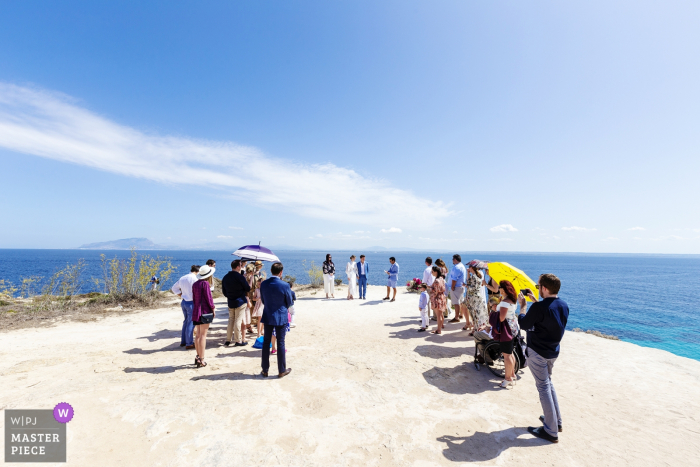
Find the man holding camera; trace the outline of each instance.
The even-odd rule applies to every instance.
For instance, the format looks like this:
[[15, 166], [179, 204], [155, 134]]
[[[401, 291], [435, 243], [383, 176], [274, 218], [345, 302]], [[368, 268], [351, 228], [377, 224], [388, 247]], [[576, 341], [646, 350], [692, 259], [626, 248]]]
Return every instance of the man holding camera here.
[[[562, 300], [557, 297], [561, 284], [559, 277], [552, 274], [542, 274], [539, 279], [537, 287], [543, 300], [538, 302], [531, 290], [522, 289], [518, 296], [521, 311], [518, 320], [520, 327], [527, 330], [527, 348], [526, 353], [527, 363], [535, 380], [544, 414], [540, 418], [544, 427], [528, 427], [528, 431], [535, 436], [554, 443], [558, 442], [558, 433], [562, 431], [562, 420], [556, 393], [551, 378], [554, 363], [559, 355], [560, 347], [560, 342], [563, 337], [569, 314], [568, 305]], [[526, 296], [534, 302], [527, 311]]]

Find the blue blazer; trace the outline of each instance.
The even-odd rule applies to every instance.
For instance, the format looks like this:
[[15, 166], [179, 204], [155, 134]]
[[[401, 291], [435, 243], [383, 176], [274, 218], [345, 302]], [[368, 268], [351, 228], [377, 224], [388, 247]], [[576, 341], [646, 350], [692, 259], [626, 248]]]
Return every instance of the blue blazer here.
[[[368, 276], [369, 274], [368, 262], [366, 260], [364, 264], [365, 270], [365, 275]], [[361, 262], [356, 262], [357, 266], [358, 276], [362, 275], [361, 272]]]
[[261, 322], [268, 325], [281, 326], [288, 323], [288, 308], [294, 304], [291, 288], [288, 283], [275, 276], [274, 276], [262, 282], [260, 289], [261, 299], [264, 306]]

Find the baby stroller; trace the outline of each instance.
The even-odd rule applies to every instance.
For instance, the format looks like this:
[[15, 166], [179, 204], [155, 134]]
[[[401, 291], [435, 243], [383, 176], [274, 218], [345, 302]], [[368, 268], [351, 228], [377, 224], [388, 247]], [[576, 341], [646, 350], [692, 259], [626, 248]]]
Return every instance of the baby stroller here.
[[[500, 347], [500, 343], [489, 338], [486, 338], [485, 333], [481, 337], [475, 332], [475, 345], [474, 364], [476, 369], [480, 371], [481, 365], [486, 365], [491, 373], [498, 377], [503, 378], [505, 375], [505, 366], [502, 353]], [[523, 368], [527, 366], [525, 355], [526, 344], [519, 331], [515, 342], [513, 353], [515, 360], [515, 366], [514, 371], [516, 374]]]

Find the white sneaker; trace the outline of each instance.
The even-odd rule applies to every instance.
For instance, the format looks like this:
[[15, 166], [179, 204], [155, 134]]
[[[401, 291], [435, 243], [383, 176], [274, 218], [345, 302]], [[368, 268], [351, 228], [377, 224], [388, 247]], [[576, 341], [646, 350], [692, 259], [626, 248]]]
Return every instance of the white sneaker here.
[[514, 385], [512, 381], [505, 380], [501, 382], [501, 384], [497, 387], [503, 388], [507, 388]]
[[292, 328], [296, 327], [296, 325], [294, 324], [290, 324], [291, 329]]

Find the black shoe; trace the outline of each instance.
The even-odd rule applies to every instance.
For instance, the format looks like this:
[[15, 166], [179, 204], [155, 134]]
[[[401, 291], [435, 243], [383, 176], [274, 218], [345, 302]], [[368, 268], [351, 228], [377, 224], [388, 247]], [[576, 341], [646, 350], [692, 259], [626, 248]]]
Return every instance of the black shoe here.
[[[545, 419], [544, 415], [541, 415], [539, 418], [540, 421], [544, 424]], [[558, 425], [558, 431], [559, 433], [563, 432], [563, 430], [562, 425]]]
[[537, 437], [549, 441], [553, 443], [558, 443], [558, 437], [551, 436], [545, 431], [543, 427], [528, 427], [528, 432]]
[[421, 328], [416, 331], [418, 332], [425, 332], [426, 330], [426, 328]]
[[241, 346], [247, 345], [243, 343], [236, 342], [234, 345], [234, 347]]
[[230, 341], [226, 341], [224, 345], [227, 347], [229, 347], [231, 343]]
[[382, 299], [384, 300], [390, 300], [390, 297], [386, 297], [384, 298]]
[[180, 344], [180, 347], [184, 347], [187, 345], [185, 344]]
[[285, 372], [279, 374], [278, 377], [278, 378], [282, 378], [288, 375], [292, 370], [291, 368], [287, 368]]
[[241, 343], [241, 346], [247, 346], [248, 344], [247, 340], [246, 342]]
[[260, 376], [264, 377], [268, 377], [268, 372], [262, 371], [261, 370]]

